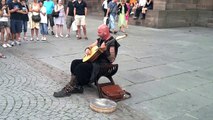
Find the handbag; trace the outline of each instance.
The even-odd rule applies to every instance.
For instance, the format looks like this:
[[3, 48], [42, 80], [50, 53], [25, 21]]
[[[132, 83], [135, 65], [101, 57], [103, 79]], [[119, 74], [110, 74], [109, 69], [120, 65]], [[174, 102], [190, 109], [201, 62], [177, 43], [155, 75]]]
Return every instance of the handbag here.
[[[54, 10], [53, 9], [52, 16], [52, 17], [56, 17], [55, 18], [59, 17], [59, 11], [57, 12]], [[58, 8], [57, 4], [55, 7]]]
[[58, 12], [54, 12], [56, 11], [54, 10], [53, 9], [52, 16], [56, 18], [59, 17], [59, 10]]
[[120, 101], [131, 97], [131, 94], [128, 92], [124, 90], [122, 90], [122, 89], [119, 85], [115, 85], [111, 84], [112, 85], [108, 84], [104, 84], [104, 82], [101, 86], [100, 84], [101, 88], [102, 96], [105, 98], [107, 98], [114, 101]]
[[72, 23], [71, 27], [72, 29], [72, 31], [77, 31], [77, 27], [75, 19]]
[[38, 15], [32, 15], [32, 20], [35, 22], [40, 22], [41, 18], [39, 13]]

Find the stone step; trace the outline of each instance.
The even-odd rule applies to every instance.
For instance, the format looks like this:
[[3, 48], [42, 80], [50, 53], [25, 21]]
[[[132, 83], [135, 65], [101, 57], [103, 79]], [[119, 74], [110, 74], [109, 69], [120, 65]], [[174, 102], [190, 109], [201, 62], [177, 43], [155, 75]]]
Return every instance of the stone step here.
[[207, 27], [209, 27], [213, 28], [213, 23], [209, 23], [208, 22]]
[[213, 23], [213, 18], [209, 18], [208, 21], [208, 23]]

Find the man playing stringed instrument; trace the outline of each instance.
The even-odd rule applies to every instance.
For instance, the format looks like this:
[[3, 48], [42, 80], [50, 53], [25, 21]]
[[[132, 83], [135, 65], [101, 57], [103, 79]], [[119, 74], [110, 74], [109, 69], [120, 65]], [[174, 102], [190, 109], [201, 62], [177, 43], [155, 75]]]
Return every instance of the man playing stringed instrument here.
[[83, 86], [90, 83], [95, 82], [92, 80], [94, 80], [98, 73], [100, 69], [100, 66], [113, 63], [114, 62], [117, 55], [119, 44], [115, 39], [114, 37], [110, 35], [109, 30], [109, 28], [104, 24], [103, 24], [98, 27], [98, 31], [97, 31], [99, 38], [93, 43], [85, 49], [85, 53], [88, 57], [91, 53], [92, 55], [92, 51], [91, 51], [93, 47], [98, 46], [98, 47], [101, 52], [102, 53], [98, 56], [96, 58], [94, 61], [89, 61], [83, 62], [82, 59], [76, 59], [72, 61], [71, 66], [71, 79], [69, 83], [60, 91], [58, 92], [54, 92], [53, 96], [56, 97], [62, 97], [69, 96], [74, 93], [83, 93]]

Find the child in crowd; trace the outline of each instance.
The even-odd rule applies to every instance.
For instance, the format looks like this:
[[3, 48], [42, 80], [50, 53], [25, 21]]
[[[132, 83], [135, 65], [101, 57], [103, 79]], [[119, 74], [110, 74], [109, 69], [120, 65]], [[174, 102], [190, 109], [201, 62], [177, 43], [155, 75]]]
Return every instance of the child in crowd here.
[[41, 40], [47, 40], [46, 37], [47, 33], [48, 34], [47, 19], [46, 9], [43, 5], [43, 1], [40, 1], [39, 3], [41, 8], [40, 11], [40, 15], [41, 19], [40, 24], [40, 32], [42, 35]]

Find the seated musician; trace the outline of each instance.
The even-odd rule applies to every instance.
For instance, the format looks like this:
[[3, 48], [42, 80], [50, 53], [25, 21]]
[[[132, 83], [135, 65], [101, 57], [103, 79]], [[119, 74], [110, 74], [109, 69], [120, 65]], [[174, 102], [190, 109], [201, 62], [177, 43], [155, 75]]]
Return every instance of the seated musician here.
[[109, 28], [105, 25], [103, 24], [98, 27], [98, 31], [97, 31], [99, 38], [92, 44], [85, 49], [85, 52], [87, 56], [91, 55], [91, 48], [95, 47], [93, 46], [98, 46], [102, 51], [102, 53], [98, 56], [99, 57], [92, 62], [85, 61], [87, 62], [83, 62], [82, 59], [76, 59], [72, 61], [70, 71], [71, 69], [71, 79], [69, 83], [60, 91], [58, 92], [54, 92], [53, 96], [56, 97], [62, 97], [69, 96], [74, 93], [83, 93], [83, 86], [89, 83], [90, 83], [94, 82], [95, 78], [97, 75], [100, 69], [100, 66], [113, 63], [115, 60], [118, 50], [119, 44], [115, 39], [114, 37], [110, 35], [109, 30]]

